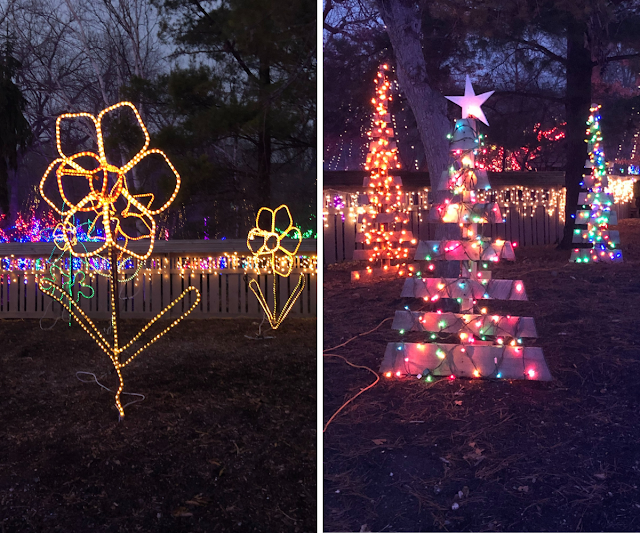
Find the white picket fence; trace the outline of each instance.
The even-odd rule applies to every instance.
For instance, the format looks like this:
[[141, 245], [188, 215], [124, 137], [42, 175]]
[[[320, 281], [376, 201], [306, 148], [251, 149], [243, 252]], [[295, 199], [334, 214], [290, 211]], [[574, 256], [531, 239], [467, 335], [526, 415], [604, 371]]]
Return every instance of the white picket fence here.
[[[153, 268], [142, 268], [134, 279], [119, 285], [120, 318], [153, 318], [188, 287], [193, 286], [200, 290], [201, 300], [188, 318], [203, 318], [262, 317], [262, 310], [256, 298], [249, 288], [250, 279], [256, 279], [268, 301], [272, 306], [274, 276], [230, 268], [213, 269], [181, 268], [187, 258], [209, 257], [230, 254], [249, 255], [245, 241], [236, 240], [212, 241], [161, 241], [156, 243], [153, 254], [147, 263], [157, 265]], [[36, 276], [44, 273], [16, 269], [0, 270], [0, 318], [35, 318], [60, 316], [61, 306], [40, 289], [36, 283]], [[276, 290], [279, 308], [284, 304], [295, 287], [301, 274], [305, 277], [305, 287], [289, 316], [315, 316], [317, 312], [317, 278], [315, 269], [296, 267], [288, 278], [276, 277]], [[92, 319], [109, 319], [111, 312], [109, 280], [106, 276], [95, 274], [86, 276], [84, 283], [93, 289], [93, 298], [79, 297], [79, 307]], [[54, 245], [46, 243], [1, 243], [0, 258], [48, 259]], [[175, 318], [188, 309], [195, 300], [193, 290], [163, 318]], [[316, 240], [304, 240], [298, 253], [315, 256]], [[125, 271], [125, 275], [134, 275], [136, 264], [133, 269]]]

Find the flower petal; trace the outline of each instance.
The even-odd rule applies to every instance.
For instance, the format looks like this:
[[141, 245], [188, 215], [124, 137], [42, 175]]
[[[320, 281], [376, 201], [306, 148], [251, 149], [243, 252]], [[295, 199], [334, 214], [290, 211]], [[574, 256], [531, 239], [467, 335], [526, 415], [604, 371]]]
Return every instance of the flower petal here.
[[266, 232], [270, 233], [274, 231], [274, 219], [275, 221], [274, 213], [272, 210], [266, 207], [261, 207], [258, 212], [256, 218], [256, 228]]
[[[152, 209], [150, 201], [144, 210], [150, 215], [156, 215], [167, 209], [169, 205], [173, 202], [180, 188], [181, 180], [180, 176], [165, 154], [160, 149], [152, 149], [144, 152], [136, 161], [138, 163], [153, 154], [158, 154], [163, 158], [164, 162], [159, 163], [165, 170], [167, 166], [175, 177], [176, 183], [173, 192], [167, 201], [162, 205], [156, 209]], [[125, 168], [123, 167], [123, 172], [126, 172]], [[153, 202], [153, 197], [151, 199]]]
[[293, 220], [288, 206], [283, 204], [276, 209], [273, 216], [274, 222], [274, 227], [279, 229], [280, 232], [287, 231], [283, 229], [291, 227], [293, 224]]
[[247, 240], [247, 245], [250, 251], [255, 255], [259, 255], [263, 254], [266, 244], [265, 239], [265, 235], [268, 233], [256, 228], [252, 228], [249, 232]]
[[[59, 193], [63, 202], [63, 209], [72, 208], [81, 211], [90, 211], [99, 207], [95, 191], [102, 189], [107, 178], [106, 174], [102, 171], [100, 166], [94, 169], [86, 169], [76, 161], [83, 157], [93, 158], [99, 165], [98, 156], [90, 152], [81, 152], [63, 160], [56, 170], [56, 175]], [[80, 197], [77, 201], [73, 201], [73, 196]], [[88, 202], [83, 202], [88, 198], [92, 200]], [[66, 189], [71, 194], [65, 193]], [[82, 208], [77, 207], [82, 203]], [[97, 182], [98, 187], [93, 183]], [[79, 188], [81, 192], [78, 193]]]
[[[140, 260], [145, 260], [151, 255], [153, 248], [155, 236], [156, 226], [155, 220], [149, 216], [129, 215], [142, 219], [148, 230], [147, 235], [135, 236], [129, 235], [122, 226], [120, 220], [115, 217], [113, 218], [117, 220], [116, 226], [113, 232], [114, 247], [120, 250], [124, 254]], [[137, 253], [131, 250], [128, 245], [130, 240], [131, 242], [149, 238], [149, 243], [144, 253]], [[118, 237], [124, 237], [124, 245], [120, 244], [123, 241], [118, 241]]]
[[150, 139], [149, 134], [144, 124], [136, 107], [130, 102], [124, 101], [111, 106], [103, 110], [97, 115], [96, 126], [98, 146], [98, 150], [101, 158], [106, 162], [106, 156], [104, 148], [104, 143], [102, 127], [102, 121], [105, 115], [126, 106], [132, 110], [141, 129], [145, 140], [143, 146], [133, 158], [127, 163], [121, 167], [123, 172], [127, 172], [143, 157], [150, 143]]
[[62, 122], [67, 119], [73, 119], [75, 123], [78, 119], [84, 117], [90, 119], [93, 125], [93, 131], [96, 131], [97, 127], [97, 123], [96, 119], [91, 113], [66, 113], [59, 116], [56, 121], [56, 144], [59, 155], [64, 159], [69, 157], [63, 152], [62, 145], [62, 139], [63, 135], [61, 125]]
[[287, 277], [291, 274], [294, 264], [294, 256], [286, 255], [275, 257], [275, 263], [273, 266], [274, 273], [283, 277]]
[[[107, 248], [108, 244], [106, 240], [102, 245], [95, 250], [89, 251], [88, 252], [83, 242], [79, 242], [76, 240], [73, 242], [69, 240], [69, 233], [67, 232], [62, 234], [64, 240], [65, 246], [74, 257], [91, 257], [99, 254]], [[77, 210], [72, 208], [70, 211], [66, 212], [62, 222], [64, 226], [73, 225], [73, 219]], [[101, 213], [96, 212], [96, 221], [95, 219], [91, 227], [102, 225], [104, 228], [103, 217]]]
[[300, 247], [302, 240], [301, 230], [295, 226], [290, 225], [280, 236], [278, 249], [286, 254], [295, 255]]

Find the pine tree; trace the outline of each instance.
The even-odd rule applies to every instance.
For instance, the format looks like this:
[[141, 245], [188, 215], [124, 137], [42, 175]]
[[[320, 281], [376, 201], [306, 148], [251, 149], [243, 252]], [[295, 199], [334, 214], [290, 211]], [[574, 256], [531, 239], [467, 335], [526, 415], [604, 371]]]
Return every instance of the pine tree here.
[[31, 131], [30, 126], [23, 114], [27, 103], [19, 88], [14, 82], [16, 76], [21, 66], [20, 62], [14, 58], [10, 40], [7, 36], [4, 47], [0, 52], [0, 207], [6, 215], [9, 211], [8, 192], [8, 177], [9, 169], [16, 170], [18, 165], [18, 156], [19, 150], [23, 150], [29, 145], [31, 138]]
[[403, 267], [411, 252], [410, 247], [416, 243], [411, 232], [404, 227], [408, 221], [406, 210], [403, 205], [402, 182], [401, 178], [393, 173], [401, 166], [398, 160], [398, 151], [388, 104], [394, 99], [391, 93], [391, 83], [387, 74], [388, 65], [380, 65], [375, 81], [376, 93], [371, 102], [374, 106], [372, 129], [367, 133], [370, 140], [365, 169], [370, 171], [370, 175], [364, 179], [363, 185], [368, 192], [360, 197], [368, 206], [365, 213], [359, 215], [358, 222], [361, 226], [355, 242], [364, 243], [364, 249], [354, 251], [354, 260], [367, 260], [370, 264], [366, 270], [352, 273], [352, 281], [363, 280], [386, 274], [403, 274]]
[[[527, 300], [522, 280], [496, 280], [491, 277], [489, 265], [502, 259], [516, 260], [511, 242], [497, 239], [493, 241], [482, 236], [478, 229], [480, 223], [504, 222], [498, 204], [481, 201], [480, 195], [491, 188], [486, 173], [474, 165], [480, 142], [476, 118], [487, 123], [480, 105], [491, 93], [476, 96], [468, 78], [464, 97], [447, 97], [462, 106], [462, 119], [457, 121], [451, 139], [450, 150], [454, 160], [439, 187], [446, 192], [444, 201], [433, 209], [434, 216], [442, 222], [458, 224], [463, 232], [460, 240], [420, 241], [414, 258], [423, 264], [418, 276], [406, 278], [401, 297], [421, 298], [425, 302], [420, 310], [412, 311], [408, 306], [396, 313], [392, 328], [404, 335], [410, 331], [426, 333], [425, 342], [401, 342], [388, 344], [381, 370], [388, 377], [416, 376], [430, 381], [435, 376], [481, 378], [551, 380], [541, 348], [523, 346], [523, 339], [538, 337], [533, 318], [492, 315], [478, 305], [478, 300]], [[436, 262], [456, 262], [459, 266], [458, 276], [453, 278], [423, 277], [422, 272], [433, 271]], [[442, 308], [450, 308], [457, 305], [457, 312], [443, 312]]]
[[617, 213], [611, 209], [613, 202], [613, 197], [608, 191], [608, 180], [606, 172], [605, 157], [602, 148], [602, 136], [600, 128], [600, 105], [592, 104], [590, 109], [591, 113], [587, 122], [587, 139], [589, 158], [585, 164], [585, 168], [591, 169], [591, 173], [585, 176], [580, 185], [585, 189], [579, 195], [579, 208], [575, 217], [575, 226], [573, 238], [573, 243], [579, 243], [583, 245], [572, 250], [570, 261], [579, 263], [598, 262], [623, 262], [622, 252], [615, 248], [620, 243], [619, 232], [614, 230], [608, 230], [608, 224], [617, 225]]

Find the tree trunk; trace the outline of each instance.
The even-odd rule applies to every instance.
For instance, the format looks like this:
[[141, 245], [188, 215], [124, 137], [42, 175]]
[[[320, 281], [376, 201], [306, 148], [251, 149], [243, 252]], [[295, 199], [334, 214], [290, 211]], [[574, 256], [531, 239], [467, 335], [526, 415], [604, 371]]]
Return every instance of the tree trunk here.
[[[449, 142], [446, 135], [452, 130], [452, 125], [446, 114], [447, 105], [445, 97], [430, 87], [420, 37], [420, 13], [415, 2], [408, 0], [376, 0], [379, 9], [392, 45], [396, 61], [396, 75], [402, 91], [406, 96], [414, 114], [424, 151], [431, 183], [430, 204], [440, 204], [446, 195], [445, 191], [439, 191], [443, 171], [446, 170], [449, 159]], [[458, 239], [461, 235], [458, 224], [441, 223], [436, 226], [435, 239]], [[460, 272], [460, 262], [455, 261], [437, 263], [434, 275], [445, 277], [457, 277]], [[460, 306], [454, 300], [450, 302], [440, 302], [445, 310], [458, 311]]]
[[3, 225], [9, 225], [10, 220], [9, 195], [9, 166], [4, 156], [0, 156], [0, 209], [5, 216], [3, 223]]
[[272, 151], [271, 140], [270, 107], [269, 99], [270, 73], [270, 64], [264, 53], [260, 59], [259, 73], [260, 93], [259, 99], [260, 103], [259, 113], [261, 117], [258, 135], [258, 188], [259, 196], [258, 201], [261, 206], [270, 206], [271, 200], [271, 178], [270, 180]]
[[426, 160], [430, 177], [432, 190], [436, 189], [441, 177], [442, 171], [446, 169], [448, 158], [448, 141], [446, 137], [452, 127], [446, 115], [447, 104], [443, 95], [431, 89], [428, 81], [426, 67], [420, 39], [420, 15], [415, 2], [407, 0], [376, 0], [394, 51], [396, 62], [396, 73], [401, 89], [406, 96], [415, 116], [422, 143], [424, 147]]
[[585, 25], [577, 22], [571, 22], [568, 26], [567, 36], [566, 99], [565, 103], [567, 126], [566, 132], [567, 148], [567, 158], [565, 171], [566, 200], [564, 233], [559, 248], [564, 249], [572, 248], [573, 233], [580, 189], [580, 185], [584, 172], [584, 165], [588, 155], [587, 145], [585, 141], [586, 124], [588, 120], [592, 94], [591, 85], [591, 77], [593, 65], [590, 51], [585, 45]]

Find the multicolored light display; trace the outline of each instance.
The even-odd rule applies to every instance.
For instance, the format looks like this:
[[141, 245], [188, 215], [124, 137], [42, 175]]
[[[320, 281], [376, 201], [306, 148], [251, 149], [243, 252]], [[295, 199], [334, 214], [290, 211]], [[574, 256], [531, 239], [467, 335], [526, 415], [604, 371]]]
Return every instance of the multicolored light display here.
[[579, 207], [575, 217], [575, 227], [572, 243], [585, 245], [573, 249], [569, 260], [576, 263], [611, 262], [623, 262], [622, 252], [615, 247], [620, 243], [618, 231], [608, 229], [608, 224], [617, 225], [617, 214], [611, 208], [614, 202], [614, 198], [609, 189], [604, 154], [602, 147], [602, 136], [599, 124], [600, 120], [600, 105], [594, 104], [590, 108], [591, 114], [587, 123], [587, 140], [589, 151], [589, 159], [586, 163], [585, 168], [591, 168], [591, 173], [585, 176], [581, 184], [586, 191], [580, 193], [578, 201]]
[[[467, 77], [465, 96], [452, 98], [464, 109], [462, 119], [457, 121], [451, 138], [450, 148], [454, 161], [438, 185], [444, 200], [431, 209], [432, 218], [443, 223], [456, 224], [460, 229], [460, 240], [420, 241], [414, 258], [421, 266], [419, 271], [406, 279], [401, 296], [422, 299], [424, 308], [412, 310], [407, 306], [396, 314], [392, 327], [404, 336], [409, 332], [420, 332], [426, 337], [424, 342], [401, 342], [388, 344], [380, 371], [388, 378], [415, 377], [429, 381], [435, 376], [506, 379], [550, 380], [551, 376], [540, 348], [523, 347], [523, 339], [538, 337], [533, 318], [490, 315], [477, 303], [481, 300], [528, 300], [522, 280], [492, 280], [489, 265], [503, 259], [515, 260], [512, 244], [508, 241], [484, 239], [478, 229], [479, 224], [504, 222], [498, 203], [481, 203], [478, 192], [491, 190], [485, 171], [475, 166], [475, 158], [481, 146], [475, 113], [487, 123], [479, 106], [491, 93], [476, 96]], [[422, 272], [433, 271], [438, 263], [454, 261], [459, 273], [457, 278], [425, 277]], [[444, 305], [450, 309], [456, 307], [456, 312], [443, 312]]]

